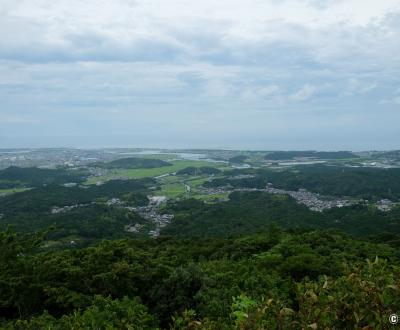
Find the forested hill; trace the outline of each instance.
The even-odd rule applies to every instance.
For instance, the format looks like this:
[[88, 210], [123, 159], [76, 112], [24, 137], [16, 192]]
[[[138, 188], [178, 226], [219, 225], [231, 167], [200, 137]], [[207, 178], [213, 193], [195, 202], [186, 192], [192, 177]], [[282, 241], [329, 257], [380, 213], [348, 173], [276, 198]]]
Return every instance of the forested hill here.
[[269, 225], [275, 224], [283, 228], [305, 228], [312, 229], [335, 228], [357, 236], [370, 235], [387, 232], [400, 235], [400, 208], [396, 208], [390, 212], [383, 212], [361, 205], [339, 208], [335, 208], [321, 212], [314, 212], [302, 205], [297, 204], [294, 199], [286, 195], [273, 195], [262, 192], [234, 192], [229, 196], [229, 201], [216, 204], [208, 204], [192, 199], [170, 203], [168, 211], [176, 214], [173, 222], [162, 230], [162, 234], [180, 237], [225, 237], [255, 233], [264, 230]]
[[391, 151], [378, 153], [375, 157], [377, 157], [379, 159], [395, 159], [400, 160], [400, 150], [395, 150]]
[[[400, 208], [396, 207], [391, 212], [383, 212], [365, 205], [357, 205], [316, 212], [296, 203], [294, 199], [286, 195], [274, 195], [263, 192], [235, 192], [229, 195], [229, 201], [211, 204], [194, 199], [186, 199], [178, 201], [171, 201], [159, 211], [163, 213], [174, 214], [174, 219], [166, 226], [161, 229], [161, 234], [184, 238], [193, 237], [225, 237], [253, 234], [264, 230], [270, 225], [275, 224], [283, 228], [299, 228], [318, 229], [335, 228], [357, 236], [366, 236], [381, 233], [391, 233], [400, 236]], [[128, 236], [124, 229], [126, 225], [137, 224], [149, 229], [155, 227], [153, 223], [136, 216], [134, 212], [125, 210], [123, 205], [142, 206], [148, 205], [147, 190], [152, 181], [148, 179], [141, 180], [111, 181], [103, 185], [86, 188], [75, 187], [71, 188], [52, 186], [31, 190], [1, 198], [0, 211], [3, 215], [0, 221], [0, 226], [4, 228], [11, 223], [17, 232], [26, 233], [44, 230], [54, 225], [58, 231], [51, 237], [61, 239], [74, 235], [74, 241]], [[110, 198], [119, 198], [124, 204], [113, 208], [105, 205]], [[51, 214], [53, 207], [66, 207], [66, 212]]]
[[[4, 230], [10, 223], [17, 232], [26, 233], [39, 231], [54, 227], [51, 235], [49, 244], [60, 246], [70, 246], [71, 239], [78, 246], [84, 246], [106, 238], [119, 238], [129, 236], [124, 227], [133, 224], [137, 224], [149, 230], [153, 225], [139, 216], [134, 212], [123, 207], [128, 205], [131, 207], [144, 206], [148, 204], [149, 187], [154, 186], [155, 180], [148, 178], [137, 180], [111, 180], [101, 185], [66, 187], [55, 185], [51, 185], [13, 194], [0, 198], [0, 227]], [[117, 205], [113, 206], [114, 201]]]
[[338, 159], [343, 159], [360, 158], [352, 152], [344, 151], [331, 152], [311, 151], [275, 151], [268, 153], [265, 157], [265, 159], [270, 160], [291, 160], [297, 158], [311, 158], [331, 160]]
[[3, 188], [17, 187], [22, 186], [35, 187], [52, 184], [78, 183], [83, 181], [87, 173], [81, 170], [68, 170], [63, 168], [55, 169], [44, 169], [35, 167], [27, 168], [23, 168], [13, 166], [0, 171], [0, 189]]
[[[274, 187], [286, 190], [297, 190], [302, 188], [312, 192], [321, 194], [327, 196], [348, 196], [370, 200], [375, 200], [385, 198], [396, 200], [400, 199], [400, 168], [391, 168], [387, 169], [369, 168], [349, 167], [326, 165], [308, 165], [306, 166], [295, 166], [291, 168], [277, 170], [265, 169], [245, 169], [229, 171], [225, 172], [225, 177], [218, 178], [212, 181], [208, 181], [204, 183], [204, 187], [217, 187], [229, 185], [236, 188], [265, 188], [268, 183], [272, 183]], [[245, 174], [252, 177], [237, 179], [236, 176]]]
[[33, 215], [36, 213], [47, 212], [54, 206], [69, 206], [77, 204], [85, 204], [93, 202], [99, 199], [107, 200], [113, 198], [120, 198], [126, 200], [135, 199], [135, 196], [144, 196], [144, 200], [138, 205], [146, 204], [148, 200], [145, 194], [148, 193], [148, 188], [153, 185], [155, 181], [151, 177], [138, 180], [112, 180], [100, 185], [66, 187], [55, 185], [46, 186], [7, 196], [1, 198], [0, 209], [0, 213], [7, 215], [17, 214], [25, 212]]
[[203, 175], [201, 174], [210, 175], [219, 174], [222, 172], [218, 169], [213, 167], [207, 166], [203, 166], [198, 168], [196, 167], [190, 166], [192, 167], [187, 167], [183, 169], [176, 172], [177, 175]]
[[387, 316], [397, 311], [400, 305], [400, 284], [399, 251], [383, 244], [375, 244], [354, 239], [340, 233], [323, 231], [294, 233], [271, 228], [263, 234], [231, 239], [189, 239], [179, 240], [165, 237], [154, 240], [137, 240], [105, 241], [96, 247], [74, 250], [40, 252], [41, 241], [38, 236], [20, 237], [9, 231], [0, 233], [0, 327], [4, 329], [34, 330], [39, 329], [258, 329], [368, 329], [390, 329]]
[[93, 163], [92, 166], [109, 169], [114, 169], [123, 168], [128, 169], [151, 168], [156, 168], [166, 166], [171, 166], [172, 164], [162, 160], [158, 159], [151, 159], [135, 157], [125, 158], [112, 161], [107, 163], [101, 162]]

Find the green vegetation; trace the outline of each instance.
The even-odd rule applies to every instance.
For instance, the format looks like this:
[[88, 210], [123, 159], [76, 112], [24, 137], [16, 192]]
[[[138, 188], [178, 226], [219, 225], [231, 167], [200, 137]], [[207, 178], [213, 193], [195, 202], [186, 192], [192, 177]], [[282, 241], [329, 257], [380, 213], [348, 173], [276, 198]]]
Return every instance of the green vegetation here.
[[244, 155], [239, 155], [237, 156], [236, 156], [229, 158], [229, 162], [234, 164], [238, 164], [243, 163], [247, 158], [248, 160], [248, 157]]
[[108, 163], [94, 163], [93, 166], [109, 169], [118, 169], [122, 168], [125, 169], [156, 168], [167, 166], [171, 166], [172, 164], [160, 159], [136, 157], [127, 158], [119, 159], [112, 161]]
[[156, 319], [148, 313], [148, 308], [142, 304], [138, 298], [130, 299], [126, 297], [114, 300], [109, 297], [105, 298], [99, 295], [93, 298], [93, 302], [88, 308], [83, 311], [77, 311], [72, 314], [66, 315], [58, 319], [46, 312], [45, 311], [42, 315], [31, 320], [19, 320], [14, 323], [7, 326], [7, 329], [33, 330], [42, 329], [63, 329], [67, 330], [72, 329], [134, 329], [138, 330], [147, 329], [158, 329]]
[[185, 184], [186, 183], [191, 187], [196, 189], [197, 188], [201, 187], [206, 182], [210, 179], [207, 175], [207, 177], [202, 176], [204, 177], [192, 177], [188, 179], [185, 180]]
[[[197, 168], [187, 167], [173, 175], [167, 176], [159, 179], [160, 190], [155, 191], [154, 195], [163, 195], [169, 198], [188, 198], [188, 197], [204, 199], [211, 200], [208, 195], [204, 195], [200, 190], [200, 189], [205, 182], [210, 179], [210, 175], [215, 175], [210, 173], [220, 173], [220, 170], [210, 167], [203, 167]], [[196, 175], [191, 175], [186, 173], [196, 173]], [[201, 170], [204, 173], [201, 176]]]
[[206, 166], [201, 167], [197, 168], [193, 166], [189, 166], [191, 167], [187, 167], [176, 172], [176, 175], [190, 175], [194, 176], [199, 175], [209, 175], [220, 174], [221, 172], [222, 171], [214, 167]]
[[185, 186], [181, 183], [177, 182], [178, 183], [174, 183], [166, 184], [161, 186], [161, 190], [156, 191], [155, 194], [161, 196], [165, 196], [169, 198], [176, 198], [184, 196], [186, 194], [186, 190]]
[[95, 242], [106, 238], [113, 239], [131, 236], [133, 235], [125, 231], [125, 226], [136, 223], [146, 225], [146, 229], [150, 228], [146, 220], [142, 218], [134, 212], [120, 208], [107, 206], [103, 204], [92, 204], [76, 208], [57, 214], [20, 214], [0, 220], [3, 228], [8, 223], [13, 223], [13, 228], [20, 233], [28, 233], [52, 228], [51, 232], [48, 234], [47, 239], [52, 246], [70, 246], [70, 242], [74, 240], [73, 247], [82, 246], [86, 246]]
[[[48, 186], [6, 196], [0, 199], [0, 227], [4, 228], [11, 223], [17, 232], [27, 233], [54, 227], [54, 232], [49, 239], [64, 242], [67, 237], [73, 236], [75, 240], [81, 241], [84, 246], [93, 240], [105, 238], [116, 238], [126, 236], [125, 225], [136, 223], [146, 225], [148, 229], [150, 225], [133, 212], [115, 207], [115, 208], [104, 205], [106, 201], [112, 198], [118, 198], [132, 206], [142, 206], [148, 204], [147, 194], [149, 194], [148, 188], [154, 184], [154, 179], [148, 179], [122, 181], [118, 180], [110, 181], [100, 186], [78, 187]], [[51, 212], [54, 207], [65, 209], [55, 213]]]
[[[256, 169], [237, 170], [225, 172], [226, 177], [217, 179], [210, 182], [205, 183], [205, 187], [216, 187], [229, 185], [238, 188], [242, 187], [253, 188], [264, 188], [267, 183], [272, 183], [274, 187], [289, 190], [296, 190], [303, 188], [316, 193], [329, 196], [348, 196], [370, 200], [375, 200], [385, 198], [396, 200], [400, 199], [400, 168], [385, 169], [367, 168], [358, 168], [327, 165], [308, 165], [306, 166], [298, 166], [284, 170]], [[256, 177], [251, 178], [235, 179], [234, 176], [239, 174], [251, 174]]]
[[347, 151], [329, 152], [305, 151], [277, 151], [267, 154], [265, 157], [266, 160], [291, 160], [295, 158], [308, 158], [327, 159], [331, 160], [340, 159], [344, 159], [359, 158], [358, 156], [352, 153]]
[[400, 208], [396, 208], [390, 212], [381, 212], [375, 209], [360, 205], [355, 205], [351, 207], [335, 208], [321, 213], [310, 211], [307, 207], [298, 204], [290, 197], [286, 195], [273, 195], [261, 192], [235, 192], [230, 194], [228, 202], [213, 204], [205, 204], [195, 199], [189, 199], [170, 203], [168, 207], [170, 212], [174, 213], [175, 217], [171, 224], [162, 230], [162, 234], [180, 237], [227, 237], [235, 235], [256, 233], [263, 230], [273, 223], [285, 228], [336, 228], [355, 235], [371, 235], [384, 232], [400, 234]]
[[[91, 184], [102, 180], [100, 185], [80, 185], [86, 172], [61, 169], [44, 171], [7, 169], [1, 182], [9, 192], [26, 186], [32, 189], [0, 197], [0, 262], [0, 328], [25, 330], [104, 329], [246, 330], [259, 329], [389, 329], [388, 315], [400, 312], [400, 207], [382, 212], [366, 203], [318, 212], [311, 211], [287, 195], [275, 195], [259, 191], [236, 191], [229, 194], [223, 189], [203, 189], [225, 186], [236, 188], [264, 188], [269, 182], [279, 188], [290, 190], [301, 188], [331, 196], [350, 196], [375, 200], [386, 197], [394, 200], [400, 198], [400, 171], [396, 169], [351, 168], [340, 166], [299, 166], [277, 170], [265, 168], [227, 169], [225, 164], [202, 161], [172, 161], [170, 166], [149, 160], [146, 168], [116, 168], [111, 166], [145, 166], [130, 158], [115, 163], [108, 168], [91, 170], [105, 175], [89, 179]], [[124, 206], [147, 206], [149, 195], [165, 195], [171, 199], [157, 210], [154, 206], [137, 210]], [[148, 219], [157, 212], [175, 215], [159, 226], [161, 215], [156, 215], [157, 222]], [[160, 236], [149, 239], [149, 230], [156, 234], [160, 228]], [[69, 182], [78, 182], [76, 186], [63, 185]]]
[[41, 239], [36, 235], [21, 237], [9, 231], [0, 233], [0, 326], [5, 329], [237, 329], [293, 329], [318, 328], [341, 329], [366, 328], [389, 329], [388, 316], [400, 307], [400, 274], [398, 250], [385, 245], [356, 240], [340, 233], [323, 231], [301, 232], [285, 232], [273, 227], [264, 233], [231, 239], [173, 239], [104, 241], [95, 247], [71, 250], [40, 252]]
[[[165, 180], [166, 182], [161, 185], [161, 189], [154, 192], [154, 195], [159, 196], [165, 196], [171, 199], [182, 199], [193, 198], [202, 200], [208, 202], [216, 202], [222, 200], [227, 200], [229, 193], [222, 193], [204, 194], [199, 188], [204, 182], [208, 180], [207, 178], [191, 178], [183, 180], [177, 177], [169, 177], [169, 180]], [[190, 190], [187, 189], [189, 186]]]
[[154, 180], [150, 178], [137, 180], [113, 180], [101, 185], [96, 185], [85, 187], [73, 187], [69, 188], [61, 186], [50, 186], [33, 189], [1, 198], [0, 208], [0, 212], [6, 215], [14, 215], [20, 213], [28, 213], [35, 216], [35, 213], [44, 213], [49, 212], [55, 206], [61, 207], [79, 204], [87, 204], [100, 199], [120, 198], [135, 203], [135, 194], [136, 196], [136, 205], [144, 205], [148, 202], [145, 194], [148, 193], [148, 188], [154, 184]]
[[331, 166], [318, 165], [309, 167], [306, 166], [297, 168], [298, 171], [275, 172], [270, 178], [266, 172], [265, 176], [272, 183], [278, 187], [290, 190], [297, 189], [302, 187], [310, 191], [326, 195], [341, 196], [349, 196], [363, 198], [369, 200], [373, 200], [385, 198], [396, 200], [400, 198], [400, 169], [396, 168], [390, 169], [358, 168], [352, 168], [336, 166]]
[[0, 189], [7, 189], [25, 187], [25, 186], [32, 187], [40, 187], [40, 186], [53, 184], [78, 183], [83, 181], [87, 173], [82, 171], [62, 169], [42, 169], [34, 167], [32, 168], [22, 168], [13, 166], [0, 171]]
[[93, 184], [102, 181], [106, 181], [118, 177], [122, 177], [126, 178], [135, 179], [149, 177], [155, 177], [166, 174], [176, 172], [190, 166], [196, 167], [200, 167], [214, 165], [215, 163], [204, 161], [194, 161], [178, 160], [171, 162], [172, 166], [165, 166], [156, 168], [144, 169], [133, 169], [129, 170], [125, 169], [112, 170], [108, 173], [104, 175], [96, 177], [92, 177], [87, 180], [86, 184]]
[[31, 188], [12, 188], [8, 189], [0, 189], [0, 196], [2, 195], [6, 195], [22, 192], [29, 190]]
[[203, 201], [207, 203], [214, 203], [218, 202], [227, 201], [229, 200], [229, 193], [227, 192], [220, 192], [222, 193], [204, 194], [192, 194], [191, 197], [195, 199]]
[[236, 178], [222, 177], [216, 178], [212, 180], [207, 181], [202, 185], [207, 188], [225, 187], [238, 188], [251, 188], [264, 189], [269, 181], [268, 180], [269, 177], [265, 177], [261, 175], [258, 175], [253, 177], [246, 177], [238, 179]]
[[[294, 170], [276, 171], [262, 169], [234, 170], [224, 172], [225, 177], [217, 177], [211, 182], [208, 175], [199, 176], [181, 175], [168, 176], [157, 181], [150, 178], [131, 180], [112, 180], [100, 185], [68, 187], [53, 185], [33, 189], [1, 198], [0, 211], [0, 225], [12, 224], [19, 233], [45, 229], [54, 224], [62, 234], [59, 239], [75, 235], [85, 240], [90, 240], [90, 235], [84, 227], [92, 225], [101, 227], [101, 212], [108, 213], [98, 207], [110, 198], [118, 198], [132, 206], [142, 206], [148, 203], [147, 195], [165, 195], [171, 199], [180, 198], [193, 198], [200, 201], [215, 203], [211, 205], [202, 203], [185, 206], [186, 200], [176, 203], [172, 201], [168, 207], [170, 212], [176, 214], [172, 223], [163, 229], [162, 233], [181, 237], [196, 236], [204, 237], [213, 236], [225, 237], [231, 235], [255, 233], [274, 223], [286, 228], [336, 228], [355, 235], [369, 235], [381, 232], [400, 233], [399, 208], [384, 213], [364, 205], [329, 210], [322, 213], [313, 212], [284, 195], [274, 195], [258, 192], [236, 192], [230, 195], [230, 200], [225, 203], [216, 203], [227, 199], [228, 192], [205, 193], [200, 190], [201, 185], [208, 187], [228, 185], [235, 187], [264, 188], [268, 182], [285, 189], [294, 190], [304, 186], [309, 190], [323, 193], [331, 186], [330, 193], [339, 195], [343, 194], [354, 195], [364, 192], [363, 196], [372, 197], [365, 192], [380, 192], [379, 187], [391, 187], [391, 196], [398, 193], [396, 186], [399, 181], [398, 170], [385, 170], [348, 168], [329, 166], [312, 166], [308, 167], [298, 167]], [[147, 225], [147, 230], [151, 224], [144, 221], [133, 221], [127, 216], [123, 222], [119, 214], [110, 212], [106, 217], [110, 224], [110, 228], [116, 228], [116, 238], [123, 233], [123, 227], [131, 222]], [[53, 207], [84, 205], [62, 215], [50, 213]], [[176, 166], [182, 166], [185, 172], [191, 172], [191, 167], [183, 166], [188, 162], [177, 162]], [[253, 173], [254, 177], [235, 178], [236, 174]], [[104, 230], [104, 237], [112, 237], [109, 231]], [[101, 238], [102, 229], [92, 237]], [[87, 207], [95, 202], [99, 204], [97, 208]], [[210, 167], [198, 166], [208, 172]], [[377, 198], [386, 196], [383, 192]]]

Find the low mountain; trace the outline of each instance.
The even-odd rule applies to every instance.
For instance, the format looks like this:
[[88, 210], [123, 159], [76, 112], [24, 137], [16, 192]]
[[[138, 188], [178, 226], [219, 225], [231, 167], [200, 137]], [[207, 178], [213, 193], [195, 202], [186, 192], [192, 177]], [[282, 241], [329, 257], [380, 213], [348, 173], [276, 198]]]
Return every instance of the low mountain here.
[[200, 175], [204, 174], [207, 175], [218, 174], [222, 172], [218, 169], [213, 167], [205, 166], [203, 167], [187, 167], [181, 170], [177, 171], [176, 175]]
[[8, 186], [5, 188], [9, 188], [21, 186], [37, 187], [52, 184], [78, 183], [84, 181], [86, 173], [80, 170], [71, 170], [62, 168], [56, 169], [46, 169], [34, 167], [26, 168], [12, 166], [0, 171], [0, 186], [3, 185]]
[[99, 162], [92, 164], [92, 166], [109, 169], [115, 169], [119, 168], [128, 169], [153, 168], [168, 166], [172, 166], [172, 164], [168, 162], [158, 159], [153, 159], [134, 157], [130, 157], [132, 158], [127, 158], [119, 159], [112, 161], [108, 163]]
[[309, 158], [329, 160], [340, 159], [346, 159], [358, 158], [360, 157], [348, 151], [326, 152], [308, 151], [276, 151], [268, 154], [265, 157], [266, 160], [292, 160], [298, 158]]

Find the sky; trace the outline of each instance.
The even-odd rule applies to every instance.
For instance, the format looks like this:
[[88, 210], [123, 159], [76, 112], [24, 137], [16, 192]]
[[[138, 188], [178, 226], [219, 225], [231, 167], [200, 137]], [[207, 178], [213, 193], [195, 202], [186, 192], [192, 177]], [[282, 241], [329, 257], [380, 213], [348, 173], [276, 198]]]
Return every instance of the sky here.
[[171, 148], [215, 148], [277, 150], [379, 150], [400, 149], [400, 0], [168, 0], [0, 0], [0, 148], [31, 147], [148, 147]]

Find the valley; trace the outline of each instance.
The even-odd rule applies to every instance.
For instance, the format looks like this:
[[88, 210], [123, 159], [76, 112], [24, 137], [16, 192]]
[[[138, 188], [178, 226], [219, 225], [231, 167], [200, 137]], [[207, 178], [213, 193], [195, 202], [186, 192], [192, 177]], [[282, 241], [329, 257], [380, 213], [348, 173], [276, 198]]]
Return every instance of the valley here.
[[[400, 261], [400, 169], [398, 153], [304, 153], [272, 153], [259, 151], [205, 150], [72, 150], [8, 151], [0, 155], [0, 228], [0, 275], [0, 324], [11, 329], [67, 329], [72, 323], [77, 329], [98, 322], [121, 325], [121, 319], [134, 317], [134, 329], [205, 329], [302, 328], [306, 324], [344, 325], [350, 322], [358, 326], [377, 321], [365, 311], [375, 308], [374, 300], [364, 298], [384, 296], [383, 313], [392, 314], [400, 305], [398, 292]], [[359, 317], [347, 313], [344, 304], [352, 304]], [[362, 286], [367, 277], [373, 289]], [[333, 306], [327, 299], [333, 294], [336, 298]], [[313, 314], [315, 304], [319, 305], [319, 314]], [[347, 321], [334, 318], [342, 313]]]

